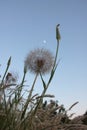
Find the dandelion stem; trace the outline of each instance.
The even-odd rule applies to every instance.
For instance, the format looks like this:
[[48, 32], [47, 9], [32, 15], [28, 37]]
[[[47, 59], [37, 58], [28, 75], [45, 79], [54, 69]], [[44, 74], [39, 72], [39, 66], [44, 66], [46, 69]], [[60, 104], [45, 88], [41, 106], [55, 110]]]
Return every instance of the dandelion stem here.
[[37, 73], [33, 82], [32, 87], [30, 91], [30, 93], [28, 97], [29, 100], [31, 98], [34, 87], [36, 81], [38, 76], [38, 73]]
[[23, 119], [25, 115], [26, 111], [30, 101], [31, 101], [31, 98], [32, 94], [35, 84], [36, 81], [38, 76], [38, 73], [37, 73], [34, 80], [29, 94], [26, 102], [24, 106], [24, 109], [22, 113], [21, 119]]

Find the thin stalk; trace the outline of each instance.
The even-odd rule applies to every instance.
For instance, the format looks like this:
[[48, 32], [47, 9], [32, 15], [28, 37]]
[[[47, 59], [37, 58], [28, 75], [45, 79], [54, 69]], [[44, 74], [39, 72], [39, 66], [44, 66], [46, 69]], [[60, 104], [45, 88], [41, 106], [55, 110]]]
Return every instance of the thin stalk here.
[[26, 102], [24, 106], [24, 109], [22, 113], [21, 119], [23, 119], [25, 115], [27, 108], [31, 99], [32, 93], [37, 79], [38, 75], [38, 73], [37, 73], [34, 80], [29, 94]]
[[21, 92], [23, 87], [26, 74], [25, 72], [22, 79], [22, 81], [19, 88], [21, 88], [19, 90], [21, 95]]
[[59, 40], [57, 40], [57, 44], [55, 57], [54, 61], [53, 70], [55, 68], [58, 55], [59, 45]]
[[20, 85], [18, 89], [18, 98], [20, 98], [21, 93], [25, 79], [26, 73], [27, 71], [25, 67], [24, 68], [24, 73], [21, 84]]
[[29, 94], [28, 99], [30, 99], [31, 98], [34, 87], [38, 76], [38, 73], [37, 73], [33, 82], [32, 87]]
[[59, 46], [59, 41], [57, 39], [57, 44], [56, 53], [55, 57], [54, 62], [53, 68], [52, 68], [50, 77], [47, 84], [47, 89], [52, 80], [55, 72], [58, 64], [57, 61], [58, 54]]
[[21, 88], [23, 86], [26, 74], [27, 73], [24, 73], [21, 84]]

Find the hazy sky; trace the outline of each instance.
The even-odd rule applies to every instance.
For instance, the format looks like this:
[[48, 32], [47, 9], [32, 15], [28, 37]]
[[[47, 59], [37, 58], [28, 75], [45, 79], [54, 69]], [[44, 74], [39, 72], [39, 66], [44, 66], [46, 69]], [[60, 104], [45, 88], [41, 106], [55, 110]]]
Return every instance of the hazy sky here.
[[[48, 93], [55, 95], [55, 100], [58, 100], [60, 104], [64, 104], [66, 108], [69, 108], [70, 106], [71, 105], [77, 101], [80, 103], [73, 108], [73, 112], [77, 113], [78, 114], [84, 113], [87, 109], [87, 0], [32, 0], [0, 0], [0, 65], [1, 63], [0, 72], [3, 76], [3, 72], [6, 67], [6, 64], [9, 57], [12, 56], [12, 61], [11, 65], [10, 70], [18, 72], [20, 78], [22, 78], [23, 72], [24, 61], [27, 54], [31, 50], [39, 47], [43, 47], [49, 49], [54, 54], [55, 54], [56, 44], [55, 32], [55, 28], [58, 23], [60, 24], [60, 28], [61, 38], [59, 50], [59, 57], [57, 58], [61, 59], [53, 80], [47, 92]], [[37, 82], [36, 89], [33, 91], [36, 91], [40, 93], [42, 89], [39, 85], [39, 79]], [[28, 74], [28, 78], [30, 85], [33, 80], [34, 75], [29, 73]]]

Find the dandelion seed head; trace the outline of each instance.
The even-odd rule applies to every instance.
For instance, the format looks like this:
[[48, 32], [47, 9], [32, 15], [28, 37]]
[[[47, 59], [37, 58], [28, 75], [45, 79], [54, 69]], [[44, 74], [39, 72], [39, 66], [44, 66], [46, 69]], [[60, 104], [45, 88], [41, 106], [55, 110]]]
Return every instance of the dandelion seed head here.
[[29, 71], [30, 69], [30, 72], [36, 73], [40, 73], [44, 74], [50, 72], [53, 66], [54, 61], [54, 57], [52, 56], [51, 52], [47, 50], [42, 48], [43, 49], [37, 49], [33, 51], [30, 52], [27, 56], [25, 60], [25, 66], [26, 66]]

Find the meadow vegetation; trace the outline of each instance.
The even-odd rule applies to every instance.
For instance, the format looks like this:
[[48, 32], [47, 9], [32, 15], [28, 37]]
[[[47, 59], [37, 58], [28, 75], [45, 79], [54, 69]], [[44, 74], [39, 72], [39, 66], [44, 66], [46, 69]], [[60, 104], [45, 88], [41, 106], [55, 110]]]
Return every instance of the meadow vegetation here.
[[[23, 77], [21, 81], [21, 83], [17, 83], [17, 76], [9, 71], [9, 68], [11, 64], [11, 57], [9, 58], [7, 62], [7, 66], [3, 76], [0, 77], [1, 81], [0, 82], [0, 130], [63, 130], [63, 128], [62, 127], [70, 122], [70, 118], [74, 115], [73, 114], [69, 115], [66, 113], [71, 110], [73, 106], [74, 106], [79, 102], [74, 103], [67, 111], [64, 106], [65, 105], [59, 104], [59, 102], [58, 101], [54, 101], [53, 99], [54, 95], [48, 94], [46, 93], [49, 86], [52, 81], [53, 78], [59, 62], [58, 57], [59, 43], [61, 36], [60, 38], [59, 27], [59, 23], [56, 27], [56, 34], [57, 46], [55, 50], [55, 55], [53, 56], [51, 52], [49, 50], [41, 48], [42, 49], [39, 48], [30, 52], [25, 59], [24, 64], [24, 70]], [[33, 73], [35, 76], [34, 80], [31, 87], [28, 87], [31, 89], [27, 92], [25, 91], [24, 93], [29, 93], [25, 101], [23, 93], [23, 89], [25, 87], [26, 75], [29, 70], [30, 74]], [[37, 78], [38, 78], [38, 75], [41, 79], [43, 89], [40, 95], [36, 93], [37, 94], [33, 94], [33, 92]], [[49, 77], [48, 82], [45, 82], [43, 75], [47, 75], [45, 74], [49, 73]], [[47, 99], [49, 96], [50, 100], [51, 101], [48, 101], [43, 99]]]

